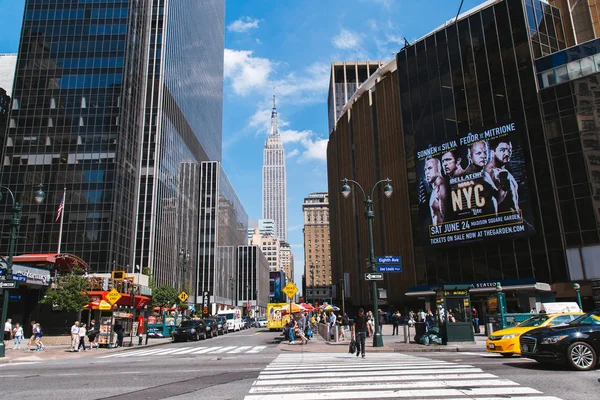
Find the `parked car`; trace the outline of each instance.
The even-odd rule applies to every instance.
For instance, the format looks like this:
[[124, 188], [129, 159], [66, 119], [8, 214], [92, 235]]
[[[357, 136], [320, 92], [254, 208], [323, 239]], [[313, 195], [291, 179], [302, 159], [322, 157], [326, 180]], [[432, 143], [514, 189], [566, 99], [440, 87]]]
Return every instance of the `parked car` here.
[[207, 335], [207, 326], [203, 320], [186, 320], [181, 323], [178, 327], [176, 327], [172, 333], [172, 337], [174, 342], [181, 341], [193, 340], [206, 339]]
[[222, 335], [224, 334], [224, 330], [222, 322], [217, 318], [215, 317], [211, 317], [213, 318], [206, 318], [211, 321], [211, 328], [217, 327], [214, 329], [215, 336]]
[[223, 316], [218, 315], [215, 317], [218, 321], [220, 325], [221, 324], [223, 328], [223, 333], [227, 334], [229, 331], [229, 329], [226, 318]]
[[258, 318], [256, 322], [256, 326], [260, 328], [266, 328], [267, 326], [267, 319], [263, 317], [262, 318]]
[[515, 354], [521, 354], [519, 340], [520, 336], [536, 328], [554, 326], [565, 324], [570, 322], [584, 313], [582, 312], [567, 312], [556, 314], [540, 314], [532, 317], [524, 321], [513, 327], [495, 331], [489, 336], [486, 342], [486, 348], [487, 352], [498, 353], [505, 357], [509, 357]]
[[207, 327], [206, 332], [207, 330], [207, 338], [211, 338], [215, 336], [218, 336], [218, 324], [216, 319], [212, 318], [208, 318], [204, 319], [205, 322]]
[[521, 353], [523, 357], [530, 358], [542, 363], [550, 363], [565, 364], [572, 369], [584, 371], [594, 369], [598, 363], [598, 357], [600, 353], [600, 308], [583, 315], [566, 325], [554, 327], [537, 328], [521, 336], [520, 341]]

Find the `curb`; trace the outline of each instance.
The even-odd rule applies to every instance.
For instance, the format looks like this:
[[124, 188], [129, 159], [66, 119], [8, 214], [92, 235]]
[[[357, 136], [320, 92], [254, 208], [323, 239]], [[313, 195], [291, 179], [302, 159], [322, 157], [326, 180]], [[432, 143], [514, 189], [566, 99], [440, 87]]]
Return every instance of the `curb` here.
[[[121, 352], [125, 352], [135, 350], [142, 349], [159, 346], [167, 344], [172, 343], [172, 341], [164, 341], [162, 342], [157, 342], [153, 343], [149, 342], [149, 344], [140, 346], [122, 347], [118, 349], [109, 349], [103, 354], [111, 354]], [[26, 361], [15, 359], [5, 359], [7, 358], [0, 359], [0, 364], [8, 364], [17, 363], [21, 364], [28, 363], [41, 363], [46, 361], [63, 360], [60, 358], [49, 357], [38, 361]], [[69, 346], [61, 346], [61, 348], [69, 348]]]

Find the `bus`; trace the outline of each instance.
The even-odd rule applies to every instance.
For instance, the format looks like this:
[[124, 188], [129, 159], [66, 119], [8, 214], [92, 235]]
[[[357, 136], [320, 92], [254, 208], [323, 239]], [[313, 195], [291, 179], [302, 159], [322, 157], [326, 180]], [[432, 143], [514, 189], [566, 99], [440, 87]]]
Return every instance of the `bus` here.
[[270, 330], [281, 330], [289, 319], [289, 314], [282, 317], [281, 310], [288, 303], [268, 303], [267, 308], [267, 328]]

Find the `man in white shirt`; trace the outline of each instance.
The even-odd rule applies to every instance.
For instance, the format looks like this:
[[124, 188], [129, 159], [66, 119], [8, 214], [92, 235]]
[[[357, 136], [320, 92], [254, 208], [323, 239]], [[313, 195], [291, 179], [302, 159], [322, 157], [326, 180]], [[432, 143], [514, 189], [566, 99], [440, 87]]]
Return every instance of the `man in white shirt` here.
[[334, 338], [335, 337], [336, 321], [336, 316], [332, 310], [330, 313], [329, 328], [330, 338]]
[[7, 342], [11, 340], [12, 334], [12, 320], [9, 318], [8, 318], [5, 323], [4, 328], [4, 334], [3, 338], [5, 347], [6, 349], [7, 343]]
[[75, 321], [74, 325], [71, 328], [71, 337], [72, 341], [71, 344], [71, 350], [69, 351], [73, 352], [77, 351], [77, 350], [79, 343], [79, 336], [78, 338], [79, 330], [79, 321]]

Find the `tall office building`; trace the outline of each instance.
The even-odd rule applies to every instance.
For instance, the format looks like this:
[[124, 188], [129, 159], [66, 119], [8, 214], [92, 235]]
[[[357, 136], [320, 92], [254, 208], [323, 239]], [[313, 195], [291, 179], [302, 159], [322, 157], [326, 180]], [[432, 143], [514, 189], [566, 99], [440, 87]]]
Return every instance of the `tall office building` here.
[[330, 297], [330, 289], [332, 285], [331, 264], [330, 230], [329, 227], [329, 197], [327, 192], [310, 193], [304, 200], [302, 207], [304, 218], [304, 273], [306, 284], [307, 292], [305, 293], [308, 299], [322, 298], [326, 298]]
[[331, 69], [328, 98], [328, 108], [329, 130], [330, 134], [334, 130], [337, 120], [343, 113], [343, 108], [359, 86], [367, 80], [381, 65], [386, 63], [383, 61], [361, 61], [357, 62], [332, 62]]
[[271, 118], [271, 130], [266, 142], [264, 150], [264, 159], [262, 175], [262, 205], [263, 209], [262, 213], [264, 219], [273, 219], [275, 222], [275, 236], [282, 241], [287, 241], [287, 236], [286, 171], [284, 150], [281, 138], [278, 131], [278, 116], [275, 101], [275, 96], [273, 96], [273, 106]]
[[275, 236], [275, 222], [271, 219], [258, 219], [256, 220], [250, 220], [248, 223], [248, 240], [252, 239], [254, 232], [254, 228], [258, 228], [259, 232], [264, 235]]
[[210, 302], [221, 307], [235, 303], [236, 296], [235, 288], [239, 286], [239, 279], [237, 275], [238, 258], [237, 253], [238, 246], [246, 245], [246, 237], [248, 218], [246, 212], [219, 161], [208, 161], [201, 164], [200, 218], [198, 244], [199, 261], [196, 273], [197, 278], [192, 277], [196, 284], [191, 286], [199, 303], [203, 293], [208, 291], [210, 295]]
[[[556, 7], [554, 16], [558, 16], [558, 10], [562, 16], [562, 22], [564, 29], [564, 33], [567, 46], [571, 46], [591, 40], [600, 36], [600, 3], [596, 0], [548, 0], [548, 3]], [[533, 12], [533, 3], [527, 3], [527, 5]]]
[[269, 264], [269, 272], [277, 272], [282, 271], [280, 257], [280, 246], [281, 242], [278, 238], [270, 235], [261, 234], [257, 228], [255, 228], [252, 238], [248, 241], [248, 245], [252, 245], [259, 246], [261, 250], [266, 258]]
[[0, 54], [0, 88], [4, 89], [9, 97], [12, 95], [13, 82], [14, 78], [17, 59], [17, 54]]
[[280, 245], [279, 255], [281, 270], [284, 271], [288, 281], [294, 281], [294, 258], [290, 244], [286, 242], [281, 242]]
[[[177, 286], [179, 278], [174, 270], [179, 263], [179, 249], [191, 249], [190, 265], [197, 260], [195, 229], [191, 223], [179, 229], [186, 216], [199, 214], [199, 165], [203, 160], [220, 159], [221, 144], [224, 0], [191, 1], [143, 0], [115, 1], [26, 0], [13, 93], [13, 99], [2, 152], [1, 181], [13, 190], [22, 201], [21, 240], [17, 241], [16, 253], [51, 253], [57, 250], [59, 223], [55, 222], [56, 212], [66, 187], [62, 251], [75, 254], [88, 262], [95, 272], [105, 272], [115, 268], [149, 267], [157, 283]], [[38, 207], [33, 201], [31, 186], [39, 183], [45, 184], [46, 202]], [[7, 242], [1, 242], [0, 253], [7, 253]], [[10, 215], [6, 208], [1, 210], [5, 219]]]

